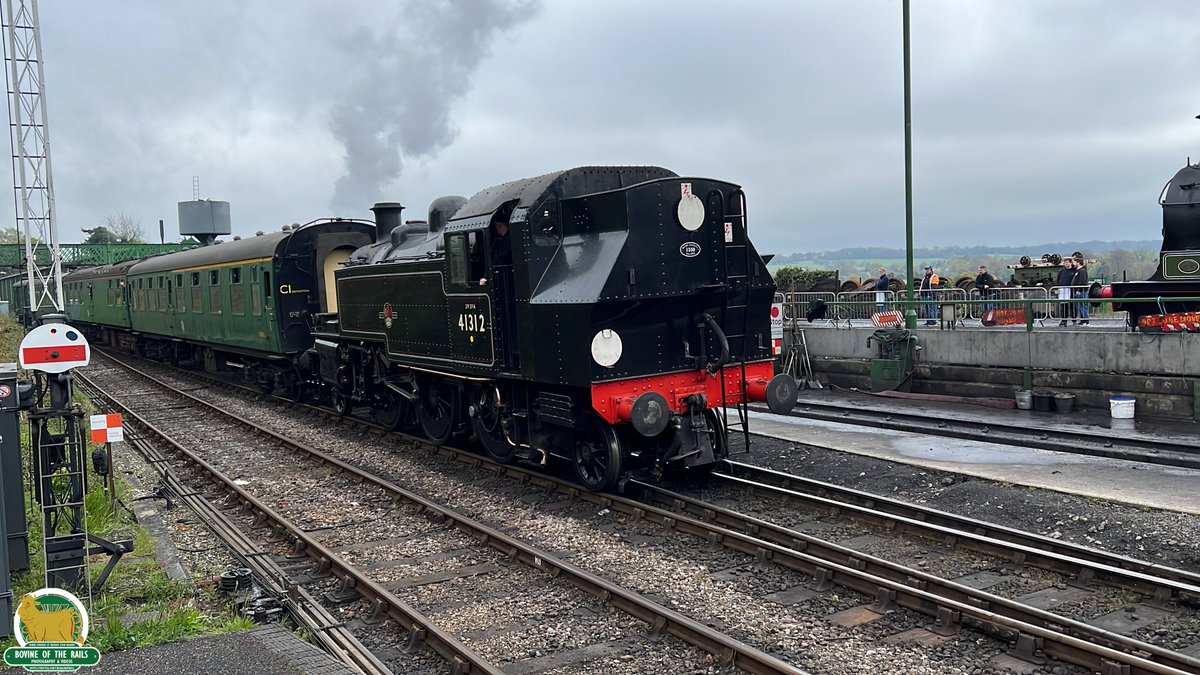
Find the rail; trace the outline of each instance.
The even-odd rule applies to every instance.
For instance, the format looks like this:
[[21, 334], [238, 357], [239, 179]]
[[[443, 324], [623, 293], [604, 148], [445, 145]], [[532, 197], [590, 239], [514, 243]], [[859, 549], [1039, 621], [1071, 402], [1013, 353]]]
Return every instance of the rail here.
[[[1039, 652], [1056, 659], [1088, 668], [1092, 672], [1141, 674], [1195, 673], [1200, 659], [1122, 635], [858, 551], [751, 516], [711, 504], [653, 485], [634, 480], [629, 487], [636, 488], [643, 505], [638, 517], [708, 537], [716, 543], [757, 556], [760, 561], [803, 572], [818, 579], [818, 584], [837, 584], [877, 598], [874, 606], [883, 612], [894, 604], [937, 618], [936, 630], [952, 632], [956, 625], [967, 625], [1014, 644], [1016, 654], [1036, 658]], [[1104, 572], [1150, 585], [1155, 583], [1146, 575], [1104, 566]], [[1026, 554], [1036, 553], [1067, 567], [1088, 563], [1045, 552], [1022, 550]], [[1200, 589], [1181, 583], [1171, 584], [1191, 594]], [[1014, 551], [1023, 548], [1012, 544]]]
[[[323, 462], [336, 470], [382, 490], [399, 502], [415, 505], [423, 512], [433, 514], [491, 548], [534, 569], [560, 577], [608, 605], [649, 624], [654, 632], [670, 634], [715, 656], [718, 662], [758, 675], [805, 675], [805, 671], [765, 652], [544, 551], [315, 448], [268, 429], [262, 429], [249, 420], [178, 389], [111, 356], [104, 356], [189, 402], [236, 421], [271, 441]], [[327, 565], [337, 577], [375, 604], [377, 614], [385, 614], [412, 631], [450, 663], [455, 672], [500, 672], [448, 633], [442, 631], [416, 610], [318, 542], [311, 534], [295, 526], [210, 464], [187, 450], [128, 408], [114, 401], [114, 405], [124, 408], [127, 417], [146, 429], [224, 486], [226, 490], [297, 541], [297, 552], [303, 552]], [[500, 466], [477, 455], [465, 460], [526, 482], [543, 483], [578, 498], [611, 506], [617, 498], [585, 491], [573, 484], [510, 467]], [[453, 450], [459, 460], [467, 453]]]
[[[1050, 321], [1105, 319], [1120, 319], [1124, 330], [1128, 331], [1127, 311], [1113, 311], [1113, 301], [1124, 305], [1141, 304], [1161, 305], [1165, 301], [1172, 303], [1200, 303], [1200, 297], [1140, 298], [1124, 298], [1116, 299], [1083, 297], [1087, 287], [1073, 286], [1068, 287], [1008, 287], [997, 289], [992, 297], [982, 298], [978, 291], [950, 288], [923, 291], [911, 301], [898, 297], [903, 294], [891, 291], [807, 292], [781, 293], [776, 296], [784, 303], [784, 322], [795, 322], [807, 319], [813, 302], [818, 300], [824, 303], [824, 315], [819, 320], [838, 326], [852, 327], [855, 320], [869, 320], [880, 311], [907, 311], [911, 306], [920, 321], [946, 324], [953, 328], [969, 319], [978, 320], [989, 310], [1022, 310], [1015, 325], [1023, 325], [1028, 332]], [[1073, 297], [1059, 297], [1060, 291]], [[1086, 306], [1087, 314], [1081, 313]]]

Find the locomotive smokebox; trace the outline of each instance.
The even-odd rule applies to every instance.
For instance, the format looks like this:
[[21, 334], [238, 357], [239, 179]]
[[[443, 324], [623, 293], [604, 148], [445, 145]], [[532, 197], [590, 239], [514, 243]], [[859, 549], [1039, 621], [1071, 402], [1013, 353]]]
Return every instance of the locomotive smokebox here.
[[376, 229], [375, 244], [390, 242], [390, 232], [402, 224], [402, 212], [405, 207], [397, 202], [380, 202], [373, 205], [371, 209], [375, 215]]

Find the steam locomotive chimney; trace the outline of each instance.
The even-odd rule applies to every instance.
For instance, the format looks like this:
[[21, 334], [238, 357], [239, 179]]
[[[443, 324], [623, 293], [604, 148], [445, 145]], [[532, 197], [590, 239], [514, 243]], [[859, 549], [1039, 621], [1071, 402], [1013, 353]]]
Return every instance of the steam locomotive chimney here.
[[370, 209], [374, 212], [377, 229], [375, 243], [385, 243], [390, 241], [390, 235], [393, 229], [402, 224], [401, 216], [404, 206], [397, 202], [378, 202]]

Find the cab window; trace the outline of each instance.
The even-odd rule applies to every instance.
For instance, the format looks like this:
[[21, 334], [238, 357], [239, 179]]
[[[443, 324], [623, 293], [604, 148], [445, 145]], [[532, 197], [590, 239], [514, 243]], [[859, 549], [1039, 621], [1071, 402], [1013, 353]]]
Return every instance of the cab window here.
[[480, 244], [482, 240], [478, 231], [448, 234], [446, 247], [449, 278], [449, 284], [464, 286], [477, 285], [479, 279], [483, 278], [484, 274], [483, 252]]

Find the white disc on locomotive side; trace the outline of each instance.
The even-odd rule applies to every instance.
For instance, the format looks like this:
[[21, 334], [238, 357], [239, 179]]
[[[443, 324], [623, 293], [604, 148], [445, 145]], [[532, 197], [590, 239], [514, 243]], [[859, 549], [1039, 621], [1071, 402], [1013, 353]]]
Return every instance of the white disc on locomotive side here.
[[682, 227], [689, 231], [696, 231], [703, 225], [705, 218], [705, 209], [703, 201], [698, 197], [690, 193], [682, 196], [677, 207], [677, 217]]
[[620, 359], [623, 349], [622, 340], [616, 332], [610, 329], [603, 329], [594, 336], [591, 345], [591, 353], [596, 363], [604, 367], [611, 367]]

